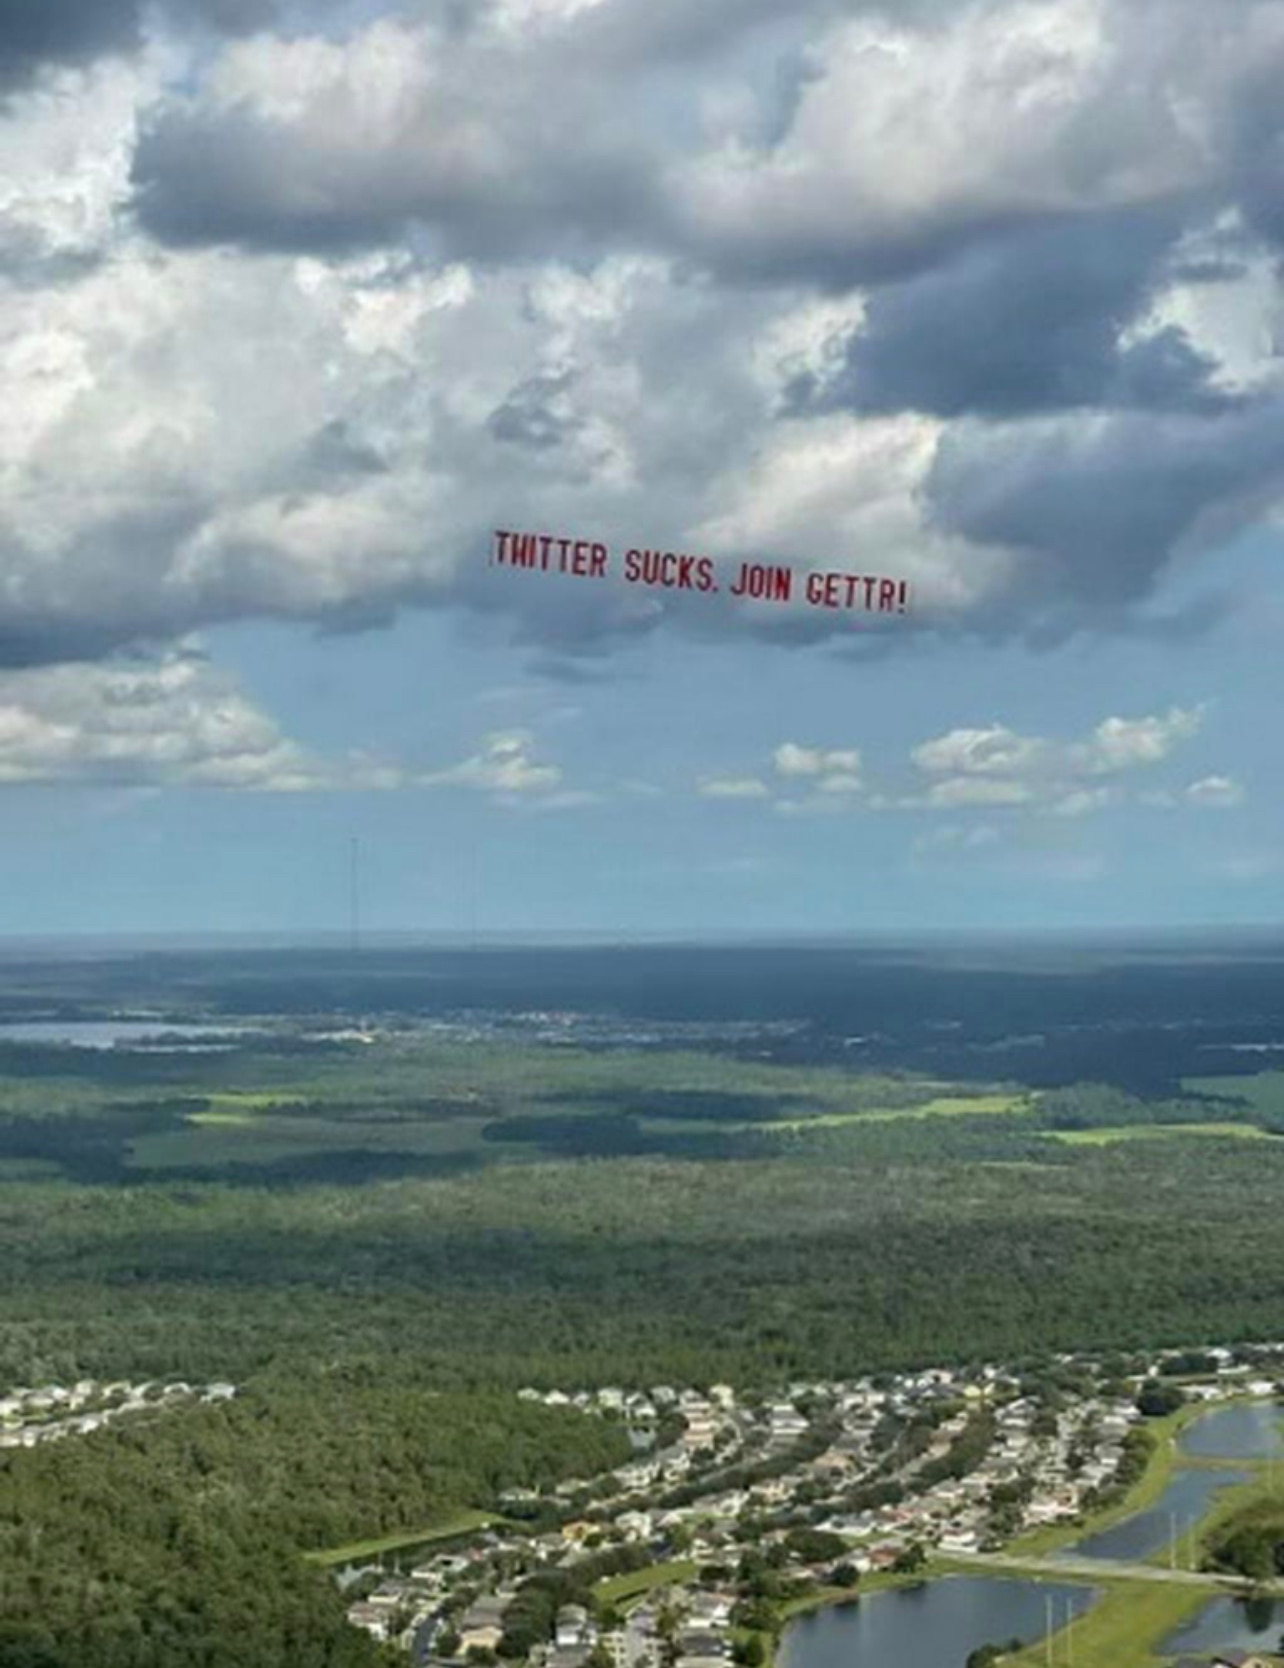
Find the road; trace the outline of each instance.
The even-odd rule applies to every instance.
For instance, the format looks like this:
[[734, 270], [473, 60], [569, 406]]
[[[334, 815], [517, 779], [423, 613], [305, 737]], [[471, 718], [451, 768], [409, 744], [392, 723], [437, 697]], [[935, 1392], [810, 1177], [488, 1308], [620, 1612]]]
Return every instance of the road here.
[[1122, 1579], [1260, 1593], [1273, 1596], [1284, 1596], [1284, 1582], [1256, 1585], [1243, 1578], [1214, 1573], [1176, 1569], [1136, 1562], [1128, 1562], [1065, 1554], [1044, 1557], [1011, 1555], [1000, 1553], [950, 1553], [948, 1563], [961, 1567], [1027, 1574], [1086, 1578], [1091, 1580]]

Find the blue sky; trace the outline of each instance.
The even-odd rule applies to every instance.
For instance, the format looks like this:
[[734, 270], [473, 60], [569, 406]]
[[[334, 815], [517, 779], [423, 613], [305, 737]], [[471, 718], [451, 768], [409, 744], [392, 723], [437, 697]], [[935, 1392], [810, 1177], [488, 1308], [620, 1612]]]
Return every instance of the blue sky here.
[[[241, 793], [212, 788], [43, 786], [9, 790], [10, 931], [303, 931], [346, 928], [348, 844], [361, 841], [362, 922], [370, 929], [778, 932], [1138, 924], [1260, 923], [1284, 917], [1276, 739], [1260, 715], [1270, 712], [1279, 677], [1269, 647], [1280, 621], [1245, 612], [1182, 644], [1091, 637], [1050, 652], [981, 643], [926, 643], [855, 665], [829, 650], [652, 637], [612, 659], [599, 681], [577, 686], [543, 676], [499, 628], [478, 632], [449, 614], [407, 614], [391, 629], [334, 637], [282, 625], [231, 627], [210, 635], [208, 649], [264, 710], [319, 757], [380, 750], [432, 773], [480, 753], [489, 734], [527, 733], [531, 759], [561, 773], [545, 794], [505, 795], [463, 783], [379, 790]], [[872, 793], [909, 798], [921, 781], [910, 755], [925, 739], [997, 723], [1024, 735], [1075, 742], [1111, 716], [1200, 709], [1199, 730], [1159, 761], [1122, 774], [1119, 804], [1069, 817], [1024, 807], [869, 808]], [[859, 750], [868, 789], [828, 814], [787, 814], [769, 759], [786, 742], [809, 750]], [[1243, 791], [1236, 803], [1195, 805], [1179, 797], [1192, 782], [1230, 780]], [[708, 798], [702, 783], [764, 778], [770, 797]], [[1226, 558], [1251, 587], [1276, 556], [1266, 548]], [[1151, 794], [1172, 794], [1176, 804], [1145, 804]]]
[[[0, 932], [313, 931], [346, 925], [349, 843], [361, 841], [364, 924], [384, 930], [702, 932], [1262, 923], [1284, 920], [1284, 801], [1278, 777], [1284, 424], [1276, 125], [1263, 66], [1284, 69], [1282, 0], [1231, 0], [1229, 29], [1192, 0], [806, 0], [787, 17], [758, 0], [648, 0], [50, 2], [0, 22], [0, 371], [0, 794], [7, 887]], [[496, 568], [487, 562], [494, 527], [534, 528], [710, 556], [723, 581], [717, 598]], [[892, 575], [913, 587], [907, 618], [732, 603], [725, 584], [744, 560]]]

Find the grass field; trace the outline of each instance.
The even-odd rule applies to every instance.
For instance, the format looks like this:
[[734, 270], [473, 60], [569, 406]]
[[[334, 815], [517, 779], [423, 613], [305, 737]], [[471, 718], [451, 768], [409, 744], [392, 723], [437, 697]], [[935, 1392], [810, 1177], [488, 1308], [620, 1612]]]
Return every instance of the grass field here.
[[1104, 1582], [1102, 1599], [1053, 1637], [1051, 1659], [1043, 1641], [1005, 1660], [1005, 1668], [1045, 1668], [1049, 1660], [1059, 1664], [1073, 1662], [1076, 1668], [1156, 1668], [1172, 1659], [1155, 1651], [1180, 1624], [1197, 1614], [1213, 1595], [1196, 1589], [1134, 1582]]
[[325, 1549], [304, 1554], [305, 1561], [325, 1568], [410, 1547], [450, 1539], [504, 1520], [496, 1515], [478, 1511], [460, 1511], [427, 1527], [414, 1531], [349, 1543], [337, 1548]]
[[916, 1106], [822, 1113], [809, 1117], [772, 1120], [766, 1127], [774, 1129], [812, 1129], [820, 1127], [944, 1116], [994, 1116], [1028, 1109], [1033, 1103], [1032, 1097], [1024, 1094], [979, 1094], [939, 1096]]
[[1275, 1139], [1270, 1132], [1253, 1125], [1209, 1122], [1208, 1123], [1131, 1125], [1083, 1130], [1046, 1132], [1051, 1138], [1071, 1146], [1108, 1146], [1122, 1141], [1168, 1139], [1176, 1137], [1193, 1136], [1270, 1140]]
[[600, 1580], [594, 1587], [594, 1594], [604, 1603], [619, 1604], [659, 1588], [688, 1581], [698, 1572], [696, 1563], [686, 1560], [676, 1560], [653, 1565]]

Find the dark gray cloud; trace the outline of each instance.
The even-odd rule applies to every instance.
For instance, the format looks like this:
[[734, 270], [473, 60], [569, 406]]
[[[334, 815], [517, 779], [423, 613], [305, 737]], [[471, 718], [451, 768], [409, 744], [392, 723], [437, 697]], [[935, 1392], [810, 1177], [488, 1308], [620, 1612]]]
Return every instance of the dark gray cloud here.
[[105, 53], [135, 49], [141, 38], [138, 0], [4, 0], [0, 8], [0, 93], [21, 85], [45, 65], [73, 65], [87, 62]]
[[970, 413], [998, 417], [1095, 405], [1189, 406], [1216, 400], [1207, 387], [1211, 365], [1174, 329], [1124, 349], [1120, 334], [1140, 313], [1163, 274], [1164, 259], [1182, 231], [1180, 215], [1170, 212], [1075, 215], [1011, 229], [920, 276], [873, 292], [863, 324], [851, 334], [832, 375], [802, 374], [786, 392], [790, 414], [841, 409], [870, 413], [916, 410], [950, 418]]
[[1014, 588], [1014, 602], [1036, 593], [1102, 612], [1143, 599], [1174, 555], [1189, 544], [1210, 544], [1237, 531], [1278, 497], [1284, 484], [1284, 398], [1275, 395], [1221, 415], [1118, 413], [1084, 424], [1066, 418], [1021, 425], [959, 424], [942, 438], [926, 488], [935, 519], [945, 529], [979, 543], [1005, 546], [1035, 559]]
[[361, 436], [347, 419], [336, 418], [324, 424], [305, 448], [300, 463], [300, 484], [310, 486], [320, 483], [346, 480], [364, 475], [388, 473], [389, 464], [379, 448]]
[[566, 375], [534, 377], [519, 385], [489, 417], [487, 426], [493, 438], [505, 443], [539, 449], [558, 446], [580, 426], [579, 420], [556, 409], [558, 396], [566, 393], [573, 380]]
[[[287, 0], [156, 0], [150, 9], [146, 0], [0, 0], [0, 95], [23, 87], [46, 67], [81, 66], [109, 54], [135, 52], [143, 43], [147, 14], [151, 9], [171, 24], [203, 26], [223, 34], [236, 35], [270, 27], [283, 21], [289, 10]], [[307, 0], [303, 12], [314, 20], [323, 20], [341, 0]]]
[[478, 64], [475, 73], [493, 82], [485, 108], [473, 111], [468, 87], [444, 84], [421, 122], [411, 123], [397, 147], [381, 150], [345, 128], [346, 114], [304, 131], [242, 112], [167, 112], [139, 140], [133, 167], [138, 219], [153, 236], [174, 246], [241, 245], [269, 251], [338, 253], [396, 241], [416, 227], [427, 229], [432, 254], [482, 259], [595, 253], [617, 241], [623, 227], [645, 225], [658, 214], [655, 172], [628, 132], [628, 124], [578, 108], [569, 97], [562, 109], [534, 108], [535, 96], [513, 59]]

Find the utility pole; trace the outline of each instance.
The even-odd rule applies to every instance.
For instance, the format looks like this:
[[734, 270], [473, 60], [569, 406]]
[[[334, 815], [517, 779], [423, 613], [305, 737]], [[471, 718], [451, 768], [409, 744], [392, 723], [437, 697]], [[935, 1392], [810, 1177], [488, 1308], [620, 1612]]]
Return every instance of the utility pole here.
[[1051, 1595], [1045, 1595], [1045, 1636], [1047, 1668], [1052, 1668], [1053, 1660], [1052, 1628], [1053, 1614], [1053, 1600]]

